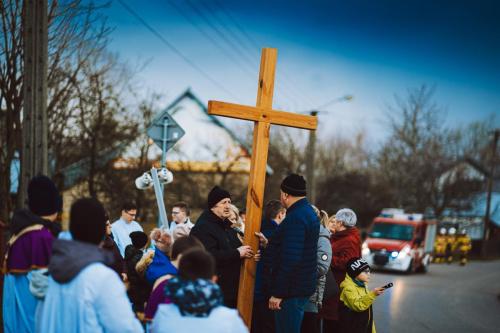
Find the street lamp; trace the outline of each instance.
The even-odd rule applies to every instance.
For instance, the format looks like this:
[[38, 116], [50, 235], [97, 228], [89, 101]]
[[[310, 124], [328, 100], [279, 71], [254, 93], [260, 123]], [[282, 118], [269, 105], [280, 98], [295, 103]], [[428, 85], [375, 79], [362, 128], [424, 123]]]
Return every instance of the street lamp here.
[[[314, 171], [315, 167], [315, 163], [316, 135], [316, 130], [311, 130], [309, 133], [309, 138], [307, 147], [306, 166], [306, 176], [309, 186], [310, 200], [312, 204], [316, 204], [316, 194], [315, 173]], [[333, 104], [350, 101], [355, 97], [352, 95], [343, 95], [345, 96], [338, 97], [308, 112], [312, 116], [316, 116], [321, 113], [325, 113], [329, 111], [318, 111]]]

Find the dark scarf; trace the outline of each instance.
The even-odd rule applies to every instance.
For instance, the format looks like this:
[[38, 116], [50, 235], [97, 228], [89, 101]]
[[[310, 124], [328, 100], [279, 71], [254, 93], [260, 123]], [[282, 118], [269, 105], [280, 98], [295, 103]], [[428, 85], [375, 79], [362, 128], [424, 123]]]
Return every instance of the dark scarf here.
[[11, 235], [14, 235], [26, 228], [36, 224], [41, 224], [45, 227], [49, 229], [53, 236], [57, 238], [58, 235], [62, 228], [59, 222], [52, 222], [44, 219], [36, 215], [27, 209], [20, 209], [15, 211], [12, 218], [10, 228]]
[[172, 302], [178, 306], [180, 312], [183, 316], [196, 317], [208, 317], [214, 308], [223, 304], [223, 297], [220, 287], [216, 284], [208, 280], [203, 279], [189, 280], [185, 280], [179, 277], [175, 277], [170, 279], [165, 288], [165, 294]]

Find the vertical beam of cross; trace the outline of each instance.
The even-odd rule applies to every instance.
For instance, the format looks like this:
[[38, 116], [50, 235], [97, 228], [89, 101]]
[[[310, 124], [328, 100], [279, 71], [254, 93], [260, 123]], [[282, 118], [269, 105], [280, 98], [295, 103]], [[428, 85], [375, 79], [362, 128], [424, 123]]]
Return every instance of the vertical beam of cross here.
[[[275, 68], [277, 57], [277, 49], [266, 48], [262, 50], [256, 107], [245, 106], [209, 100], [208, 107], [209, 114], [254, 121], [253, 141], [249, 182], [248, 187], [246, 208], [247, 212], [247, 221], [245, 229], [244, 243], [251, 246], [254, 251], [258, 250], [259, 245], [254, 233], [260, 230], [262, 214], [267, 162], [270, 130], [270, 125], [275, 124], [292, 127], [313, 130], [317, 128], [317, 118], [310, 116], [272, 110], [272, 103], [274, 87]], [[246, 325], [250, 328], [251, 324], [256, 264], [254, 260], [244, 260], [240, 275], [238, 298], [238, 309]]]
[[[250, 223], [246, 223], [245, 241], [255, 252], [259, 247], [258, 241], [254, 234], [260, 230], [262, 215], [269, 141], [270, 129], [270, 123], [266, 122], [255, 122], [254, 126], [252, 150], [251, 163], [251, 171], [248, 184], [246, 208], [247, 218]], [[256, 106], [261, 108], [272, 109], [272, 103], [274, 86], [275, 68], [277, 57], [277, 49], [264, 49], [262, 52], [258, 88], [257, 101]], [[256, 266], [254, 260], [244, 260], [240, 274], [240, 279], [238, 296], [238, 309], [249, 328], [251, 323]]]

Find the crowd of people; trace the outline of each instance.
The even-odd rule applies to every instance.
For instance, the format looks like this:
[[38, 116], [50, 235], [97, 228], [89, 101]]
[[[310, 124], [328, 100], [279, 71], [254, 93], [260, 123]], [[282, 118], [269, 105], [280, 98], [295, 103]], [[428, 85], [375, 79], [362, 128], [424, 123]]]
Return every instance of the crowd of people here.
[[62, 198], [53, 182], [47, 176], [36, 176], [28, 184], [28, 208], [14, 212], [10, 226], [11, 235], [4, 257], [3, 323], [5, 333], [47, 332], [192, 332], [200, 329], [204, 332], [249, 332], [237, 311], [240, 269], [245, 260], [257, 260], [251, 327], [251, 333], [340, 332], [375, 332], [372, 305], [377, 296], [383, 293], [383, 288], [367, 289], [370, 276], [369, 266], [361, 257], [361, 244], [356, 215], [350, 208], [341, 209], [332, 216], [310, 204], [307, 199], [306, 181], [301, 175], [291, 174], [281, 182], [279, 200], [270, 200], [264, 207], [260, 232], [249, 236], [259, 238], [259, 250], [244, 244], [245, 226], [244, 215], [231, 201], [231, 193], [217, 185], [207, 194], [207, 206], [195, 223], [190, 220], [189, 206], [184, 202], [175, 203], [172, 208], [172, 221], [168, 227], [153, 229], [148, 236], [136, 220], [137, 207], [130, 203], [123, 203], [120, 218], [112, 224], [103, 205], [95, 198], [81, 198], [72, 204], [69, 216], [69, 230], [62, 232], [56, 216], [62, 211]]

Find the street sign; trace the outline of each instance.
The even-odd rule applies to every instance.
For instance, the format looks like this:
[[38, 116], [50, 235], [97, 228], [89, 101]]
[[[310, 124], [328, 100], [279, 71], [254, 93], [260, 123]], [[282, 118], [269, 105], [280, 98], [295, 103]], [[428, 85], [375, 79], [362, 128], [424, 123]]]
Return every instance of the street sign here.
[[[167, 151], [184, 136], [185, 132], [169, 113], [166, 109], [165, 111], [153, 120], [152, 124], [148, 127], [147, 132], [148, 135], [162, 150]], [[165, 148], [163, 148], [164, 141], [166, 144]]]

